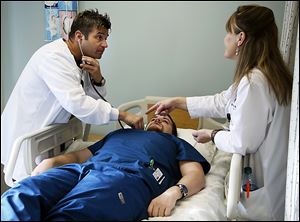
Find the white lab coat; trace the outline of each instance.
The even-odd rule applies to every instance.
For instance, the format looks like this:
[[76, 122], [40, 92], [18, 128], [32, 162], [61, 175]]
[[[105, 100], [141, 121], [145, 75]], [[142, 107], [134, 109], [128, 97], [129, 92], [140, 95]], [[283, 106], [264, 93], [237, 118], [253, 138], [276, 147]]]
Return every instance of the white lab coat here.
[[199, 117], [205, 117], [226, 118], [227, 113], [230, 113], [231, 119], [229, 127], [230, 131], [221, 131], [217, 133], [214, 139], [218, 149], [232, 153], [239, 153], [243, 155], [250, 153], [254, 160], [252, 166], [256, 180], [259, 189], [250, 193], [250, 198], [246, 200], [242, 199], [242, 203], [248, 212], [240, 216], [252, 220], [284, 220], [286, 174], [287, 162], [290, 106], [283, 106], [279, 105], [272, 90], [270, 90], [267, 81], [261, 72], [257, 69], [253, 69], [250, 78], [250, 83], [246, 76], [241, 80], [235, 92], [232, 86], [227, 90], [213, 96], [191, 97], [187, 97], [187, 106], [189, 113], [192, 118]]
[[[91, 124], [105, 124], [111, 121], [118, 119], [119, 111], [106, 102], [100, 99], [92, 87], [90, 80], [87, 73], [82, 71], [77, 65], [73, 56], [63, 40], [59, 39], [43, 46], [35, 52], [25, 67], [18, 80], [13, 90], [1, 116], [1, 163], [4, 164], [4, 173], [14, 140], [18, 137], [51, 124], [58, 123], [67, 123], [72, 114], [84, 122]], [[23, 161], [23, 153], [21, 152], [17, 160], [16, 168], [13, 174], [13, 178], [19, 180], [26, 177], [25, 169]], [[106, 93], [105, 87], [95, 87], [104, 97]], [[84, 83], [84, 89], [81, 84], [81, 79]]]

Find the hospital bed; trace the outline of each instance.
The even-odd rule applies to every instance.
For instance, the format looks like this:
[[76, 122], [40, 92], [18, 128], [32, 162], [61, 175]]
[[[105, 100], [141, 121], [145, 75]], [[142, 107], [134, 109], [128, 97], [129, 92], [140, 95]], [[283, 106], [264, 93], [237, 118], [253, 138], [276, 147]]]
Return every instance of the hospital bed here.
[[[217, 149], [212, 142], [204, 144], [197, 143], [193, 138], [191, 133], [193, 129], [209, 128], [210, 129], [225, 127], [226, 123], [216, 120], [208, 118], [190, 119], [189, 115], [186, 111], [180, 110], [175, 110], [170, 114], [176, 123], [178, 130], [178, 136], [188, 142], [200, 152], [207, 160], [211, 165], [211, 169], [206, 176], [206, 187], [197, 194], [177, 202], [176, 206], [171, 215], [167, 217], [151, 217], [147, 220], [230, 220], [238, 218], [238, 207], [241, 194], [241, 183], [243, 159], [241, 155], [237, 154], [230, 154]], [[72, 118], [67, 124], [55, 124], [34, 132], [22, 136], [15, 140], [10, 157], [8, 162], [4, 179], [7, 185], [11, 187], [18, 181], [13, 181], [12, 176], [15, 164], [21, 147], [23, 149], [25, 166], [28, 176], [37, 165], [42, 160], [59, 154], [82, 149], [95, 143], [87, 141], [90, 125], [84, 124], [76, 118]], [[153, 112], [145, 116], [145, 111], [152, 105], [161, 100], [168, 97], [158, 97], [148, 96], [142, 99], [131, 101], [123, 104], [118, 107], [121, 110], [135, 113], [143, 115], [145, 124], [153, 116]], [[121, 128], [118, 123], [115, 128]]]

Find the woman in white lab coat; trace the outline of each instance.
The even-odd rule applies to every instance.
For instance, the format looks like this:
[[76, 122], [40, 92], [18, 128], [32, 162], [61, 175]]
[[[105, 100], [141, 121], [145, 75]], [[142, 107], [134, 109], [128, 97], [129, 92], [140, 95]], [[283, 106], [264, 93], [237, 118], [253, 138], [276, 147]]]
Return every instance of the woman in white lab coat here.
[[[59, 39], [43, 46], [35, 52], [25, 67], [18, 80], [13, 90], [1, 116], [1, 163], [4, 164], [4, 174], [6, 169], [6, 165], [10, 156], [13, 143], [16, 138], [55, 123], [67, 123], [72, 115], [73, 115], [85, 123], [92, 124], [105, 124], [111, 121], [121, 120], [136, 128], [143, 128], [143, 120], [141, 116], [137, 116], [129, 113], [119, 111], [101, 98], [106, 95], [105, 84], [105, 80], [100, 69], [100, 65], [98, 61], [108, 46], [107, 40], [111, 27], [110, 18], [106, 15], [99, 14], [97, 10], [87, 10], [78, 14], [72, 24], [68, 40], [64, 39]], [[23, 161], [23, 153], [22, 147], [13, 175], [13, 179], [20, 180], [27, 176]]]
[[229, 130], [214, 129], [216, 130], [202, 129], [194, 132], [193, 136], [197, 142], [204, 143], [212, 140], [218, 149], [231, 153], [250, 154], [253, 161], [251, 166], [256, 182], [257, 190], [250, 192], [250, 197], [242, 203], [246, 210], [239, 215], [245, 219], [260, 220], [284, 220], [286, 173], [287, 161], [290, 105], [292, 86], [292, 76], [283, 60], [278, 47], [278, 32], [272, 10], [265, 7], [251, 5], [238, 7], [226, 23], [227, 34], [224, 39], [225, 49], [224, 57], [238, 61], [232, 85], [226, 90], [216, 95], [196, 97], [175, 97], [159, 102], [150, 108], [147, 113], [156, 109], [156, 114], [163, 111], [170, 112], [176, 108], [187, 110], [192, 118], [201, 117], [230, 118]]

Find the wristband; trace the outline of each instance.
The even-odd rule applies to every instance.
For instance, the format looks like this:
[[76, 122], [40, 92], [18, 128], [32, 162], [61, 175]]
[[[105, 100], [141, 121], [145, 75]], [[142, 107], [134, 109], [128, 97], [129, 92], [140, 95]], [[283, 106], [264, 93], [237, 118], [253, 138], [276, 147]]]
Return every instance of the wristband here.
[[100, 87], [105, 85], [106, 81], [104, 77], [102, 77], [102, 81], [101, 79], [100, 83], [95, 82], [94, 78], [93, 80], [92, 78], [92, 81], [91, 81], [93, 85], [100, 86]]
[[211, 139], [214, 144], [215, 144], [214, 139], [215, 136], [217, 132], [224, 130], [225, 129], [214, 129], [211, 134]]
[[174, 186], [178, 186], [182, 195], [180, 199], [179, 200], [183, 199], [188, 195], [188, 191], [187, 187], [183, 184], [177, 184]]

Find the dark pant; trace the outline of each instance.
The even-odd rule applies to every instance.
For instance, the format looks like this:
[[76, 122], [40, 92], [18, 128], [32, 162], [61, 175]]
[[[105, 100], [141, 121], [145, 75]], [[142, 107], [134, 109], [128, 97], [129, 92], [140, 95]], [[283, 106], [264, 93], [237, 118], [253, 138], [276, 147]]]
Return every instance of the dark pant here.
[[1, 198], [1, 220], [139, 220], [147, 218], [147, 208], [152, 198], [149, 190], [139, 175], [127, 173], [127, 172], [104, 164], [96, 170], [90, 169], [89, 166], [82, 166], [78, 164], [70, 164], [60, 167], [51, 169], [40, 175], [24, 179], [18, 184], [3, 194]]

